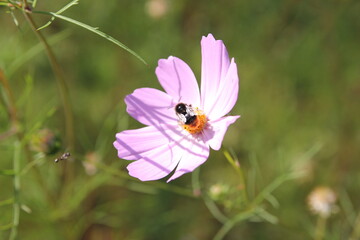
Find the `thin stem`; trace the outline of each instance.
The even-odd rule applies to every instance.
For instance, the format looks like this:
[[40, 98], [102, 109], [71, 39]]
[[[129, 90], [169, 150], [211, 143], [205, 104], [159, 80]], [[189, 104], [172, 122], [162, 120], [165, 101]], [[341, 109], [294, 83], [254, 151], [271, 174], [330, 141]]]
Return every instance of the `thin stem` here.
[[227, 221], [220, 229], [214, 237], [213, 240], [222, 240], [226, 235], [237, 223], [254, 215], [254, 213], [256, 209], [252, 208], [238, 214], [233, 218]]
[[231, 155], [227, 150], [224, 150], [224, 155], [228, 161], [235, 170], [239, 177], [240, 185], [242, 193], [243, 198], [245, 202], [245, 204], [249, 202], [248, 193], [247, 194], [246, 183], [245, 178], [241, 167], [239, 163], [238, 159], [234, 159]]
[[224, 238], [225, 236], [237, 223], [250, 217], [260, 210], [258, 206], [264, 199], [267, 196], [285, 181], [292, 179], [295, 177], [293, 174], [286, 174], [277, 178], [260, 192], [250, 204], [249, 202], [247, 209], [241, 212], [234, 217], [224, 223], [224, 224], [215, 236], [213, 240], [220, 240]]
[[68, 147], [69, 151], [74, 149], [74, 129], [73, 114], [71, 108], [70, 98], [66, 82], [61, 68], [54, 54], [52, 49], [43, 35], [40, 31], [37, 31], [37, 27], [32, 17], [30, 12], [26, 10], [28, 6], [27, 1], [23, 0], [24, 8], [23, 12], [25, 17], [31, 28], [40, 41], [44, 46], [47, 55], [53, 71], [56, 77], [59, 91], [63, 105], [64, 110], [65, 114], [65, 121], [66, 135]]
[[270, 194], [283, 183], [288, 180], [290, 180], [295, 178], [297, 177], [293, 174], [285, 174], [278, 177], [261, 191], [255, 198], [252, 202], [252, 205], [259, 205], [264, 199], [264, 198]]
[[319, 216], [317, 220], [317, 222], [315, 232], [315, 238], [313, 239], [318, 240], [322, 240], [324, 237], [326, 226], [326, 222], [327, 218], [322, 216]]
[[202, 194], [203, 199], [205, 204], [206, 205], [210, 212], [213, 216], [215, 218], [220, 222], [224, 224], [228, 219], [220, 210], [217, 206], [215, 202], [208, 196], [206, 194]]
[[[6, 107], [8, 110], [9, 118], [11, 122], [12, 127], [11, 130], [15, 132], [19, 141], [23, 147], [26, 158], [29, 163], [33, 161], [29, 146], [26, 142], [22, 141], [24, 140], [24, 133], [22, 132], [20, 127], [17, 127], [20, 125], [20, 121], [18, 117], [17, 110], [13, 96], [14, 96], [7, 79], [3, 73], [3, 72], [0, 68], [0, 82], [5, 90], [6, 98], [9, 99], [7, 103]], [[41, 176], [41, 174], [38, 168], [34, 168], [35, 172], [34, 170], [35, 177], [39, 184], [41, 186], [49, 201], [50, 202], [54, 202], [51, 200], [53, 200], [49, 193], [45, 184]]]
[[349, 240], [353, 240], [360, 239], [360, 211], [359, 214], [358, 214], [354, 224], [354, 228], [352, 233], [349, 239]]
[[[51, 66], [55, 76], [56, 76], [58, 88], [61, 98], [63, 105], [64, 112], [65, 118], [65, 126], [67, 145], [67, 150], [71, 152], [74, 148], [74, 120], [73, 113], [71, 107], [70, 99], [68, 90], [64, 75], [52, 49], [45, 38], [40, 31], [37, 31], [37, 27], [31, 15], [28, 5], [27, 0], [23, 0], [23, 12], [25, 17], [31, 28], [40, 41], [44, 46], [46, 52]], [[70, 163], [66, 162], [65, 163], [62, 174], [64, 177], [65, 181], [65, 185], [67, 185], [66, 183], [71, 182], [74, 176], [73, 164], [68, 164]]]
[[3, 86], [3, 87], [7, 102], [4, 103], [6, 108], [7, 109], [10, 120], [13, 125], [17, 125], [17, 112], [16, 110], [14, 96], [12, 92], [9, 84], [2, 70], [0, 68], [0, 82]]
[[206, 206], [211, 214], [216, 219], [221, 223], [224, 223], [229, 220], [228, 219], [220, 210], [217, 206], [215, 202], [205, 193], [202, 193], [201, 190], [200, 180], [199, 178], [200, 168], [198, 168], [193, 172], [192, 177], [192, 185], [194, 194], [201, 194], [202, 197]]
[[19, 199], [20, 185], [20, 157], [21, 145], [19, 141], [16, 141], [15, 144], [14, 158], [13, 162], [14, 176], [14, 191], [13, 212], [13, 219], [11, 231], [10, 235], [9, 240], [13, 240], [16, 239], [17, 233], [17, 228], [19, 223], [20, 211], [20, 203]]
[[2, 141], [16, 134], [16, 129], [12, 128], [7, 131], [0, 134], [0, 141]]

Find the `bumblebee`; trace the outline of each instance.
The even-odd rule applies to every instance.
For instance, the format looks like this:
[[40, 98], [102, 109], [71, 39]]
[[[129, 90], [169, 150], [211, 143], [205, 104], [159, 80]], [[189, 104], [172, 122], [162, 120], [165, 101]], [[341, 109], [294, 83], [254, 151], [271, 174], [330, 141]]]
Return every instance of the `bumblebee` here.
[[179, 121], [183, 128], [192, 134], [200, 133], [203, 129], [207, 123], [207, 119], [205, 115], [199, 110], [197, 108], [195, 109], [190, 105], [188, 105], [184, 103], [178, 103], [175, 107], [175, 112], [179, 119]]

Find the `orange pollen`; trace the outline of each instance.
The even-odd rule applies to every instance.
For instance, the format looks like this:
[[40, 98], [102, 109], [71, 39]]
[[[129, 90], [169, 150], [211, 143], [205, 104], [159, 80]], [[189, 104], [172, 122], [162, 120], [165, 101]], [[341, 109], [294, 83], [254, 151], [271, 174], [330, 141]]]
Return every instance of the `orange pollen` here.
[[192, 123], [188, 124], [183, 124], [182, 127], [190, 133], [192, 134], [196, 134], [201, 132], [204, 128], [205, 127], [207, 122], [207, 118], [206, 115], [202, 114], [198, 115], [196, 115], [196, 118]]

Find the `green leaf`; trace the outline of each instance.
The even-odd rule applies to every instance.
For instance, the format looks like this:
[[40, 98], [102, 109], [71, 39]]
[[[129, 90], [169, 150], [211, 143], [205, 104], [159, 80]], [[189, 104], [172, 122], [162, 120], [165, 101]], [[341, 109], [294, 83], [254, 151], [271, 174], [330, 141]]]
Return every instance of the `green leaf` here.
[[287, 173], [282, 175], [281, 175], [274, 180], [265, 187], [256, 197], [253, 201], [253, 204], [256, 205], [260, 204], [260, 203], [276, 189], [282, 184], [287, 181], [290, 180], [297, 178], [296, 174], [292, 173]]
[[[78, 4], [79, 1], [78, 0], [74, 0], [72, 1], [58, 11], [57, 10], [56, 14], [60, 14], [62, 13], [71, 7]], [[40, 30], [45, 28], [49, 26], [55, 19], [55, 17], [52, 17], [50, 21], [49, 21], [44, 25], [43, 26], [38, 28], [37, 30]]]
[[262, 209], [258, 209], [257, 214], [260, 217], [266, 221], [272, 224], [277, 224], [278, 222], [278, 218], [275, 216], [266, 211], [265, 209], [261, 208]]
[[146, 65], [147, 65], [146, 61], [142, 58], [136, 53], [125, 45], [109, 35], [101, 31], [96, 28], [68, 17], [51, 12], [39, 11], [33, 11], [33, 13], [37, 13], [41, 14], [50, 15], [52, 16], [63, 20], [79, 26], [88, 30], [104, 38], [122, 48], [127, 51], [131, 54], [137, 58]]

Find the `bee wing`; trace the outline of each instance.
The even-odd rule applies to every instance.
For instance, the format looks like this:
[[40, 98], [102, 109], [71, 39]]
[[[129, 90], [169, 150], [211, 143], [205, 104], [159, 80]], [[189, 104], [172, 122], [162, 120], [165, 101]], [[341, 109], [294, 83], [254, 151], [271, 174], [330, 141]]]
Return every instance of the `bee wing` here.
[[182, 114], [177, 114], [179, 113], [176, 114], [179, 120], [182, 124], [185, 124], [186, 120], [187, 120], [185, 116]]
[[187, 111], [187, 116], [190, 117], [191, 116], [195, 116], [196, 114], [194, 110], [191, 106], [187, 106], [186, 113]]

